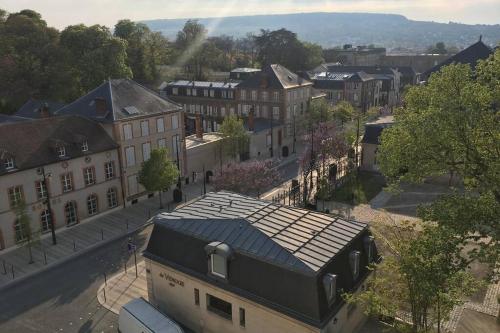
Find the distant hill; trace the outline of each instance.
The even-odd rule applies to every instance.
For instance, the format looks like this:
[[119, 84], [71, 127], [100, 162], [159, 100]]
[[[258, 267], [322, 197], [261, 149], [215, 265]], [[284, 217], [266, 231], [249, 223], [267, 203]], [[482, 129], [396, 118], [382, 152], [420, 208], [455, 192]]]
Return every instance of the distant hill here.
[[[477, 41], [480, 35], [483, 35], [483, 41], [495, 47], [500, 41], [500, 24], [494, 25], [471, 25], [455, 23], [441, 23], [410, 20], [401, 15], [389, 14], [341, 13], [303, 13], [297, 14], [242, 16], [217, 18], [203, 18], [197, 19], [209, 29], [209, 35], [214, 36], [223, 34], [238, 37], [245, 36], [248, 32], [257, 33], [262, 29], [274, 29], [285, 28], [297, 33], [300, 39], [320, 44], [324, 47], [340, 46], [344, 44], [363, 45], [373, 44], [391, 49], [398, 47], [417, 49], [422, 49], [441, 41], [448, 45], [463, 48]], [[152, 30], [159, 31], [169, 38], [175, 38], [176, 34], [183, 26], [187, 19], [161, 19], [144, 21]]]

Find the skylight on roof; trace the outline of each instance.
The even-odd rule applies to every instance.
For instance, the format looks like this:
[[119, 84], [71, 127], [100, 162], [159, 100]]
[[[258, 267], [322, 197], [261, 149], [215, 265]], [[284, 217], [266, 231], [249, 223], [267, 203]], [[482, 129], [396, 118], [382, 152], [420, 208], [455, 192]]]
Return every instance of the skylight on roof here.
[[134, 115], [139, 114], [139, 110], [134, 106], [126, 106], [128, 107], [124, 107], [124, 111], [129, 115]]

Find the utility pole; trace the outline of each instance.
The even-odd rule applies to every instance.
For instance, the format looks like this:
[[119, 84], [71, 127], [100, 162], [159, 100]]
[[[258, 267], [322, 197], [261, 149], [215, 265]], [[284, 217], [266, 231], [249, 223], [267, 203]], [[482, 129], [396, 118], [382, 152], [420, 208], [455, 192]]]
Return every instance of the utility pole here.
[[[44, 167], [41, 167], [43, 180], [43, 187], [45, 188], [46, 192], [46, 201], [45, 201], [49, 214], [50, 220], [50, 224], [52, 240], [53, 245], [56, 245], [57, 243], [55, 232], [55, 227], [53, 222], [54, 220], [52, 214], [51, 206], [50, 201], [50, 195], [49, 188], [47, 184], [47, 177], [45, 173]], [[50, 179], [51, 175], [51, 174], [47, 175]]]

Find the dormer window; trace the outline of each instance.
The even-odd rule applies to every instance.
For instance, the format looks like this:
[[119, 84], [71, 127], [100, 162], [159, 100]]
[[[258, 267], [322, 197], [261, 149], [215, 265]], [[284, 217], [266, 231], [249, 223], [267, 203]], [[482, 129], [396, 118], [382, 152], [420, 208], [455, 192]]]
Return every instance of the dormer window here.
[[366, 236], [364, 239], [364, 243], [366, 254], [367, 252], [368, 263], [369, 263], [373, 262], [374, 258], [374, 237], [372, 236]]
[[87, 142], [86, 140], [82, 142], [81, 145], [82, 152], [87, 152], [88, 150], [88, 140]]
[[66, 151], [64, 146], [62, 145], [60, 145], [56, 147], [56, 150], [59, 157], [65, 157], [66, 155]]
[[4, 166], [6, 170], [10, 170], [14, 169], [15, 166], [14, 162], [14, 158], [12, 157], [7, 157], [4, 162]]
[[209, 274], [219, 278], [228, 279], [228, 260], [230, 260], [232, 256], [232, 251], [230, 247], [226, 244], [217, 241], [209, 244], [205, 247], [205, 251], [209, 257]]
[[357, 279], [359, 276], [360, 255], [360, 251], [355, 251], [352, 251], [349, 256], [349, 262], [353, 278], [353, 280], [357, 280]]
[[323, 284], [327, 300], [329, 305], [333, 304], [335, 302], [336, 296], [337, 275], [329, 273], [327, 273], [323, 278]]

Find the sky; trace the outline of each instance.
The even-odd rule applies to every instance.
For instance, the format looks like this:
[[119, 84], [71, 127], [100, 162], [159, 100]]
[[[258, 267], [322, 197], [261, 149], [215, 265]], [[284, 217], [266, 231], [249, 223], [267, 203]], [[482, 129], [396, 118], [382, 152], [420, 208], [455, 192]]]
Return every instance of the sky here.
[[39, 12], [47, 22], [51, 26], [61, 29], [68, 25], [82, 23], [87, 25], [100, 24], [111, 27], [120, 19], [128, 18], [135, 21], [151, 19], [212, 17], [266, 14], [312, 12], [356, 12], [401, 14], [410, 19], [418, 20], [442, 22], [446, 23], [450, 21], [471, 24], [500, 24], [500, 0], [77, 0], [0, 0], [0, 8], [12, 13], [24, 9], [32, 9]]

